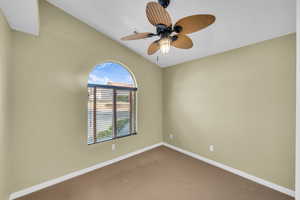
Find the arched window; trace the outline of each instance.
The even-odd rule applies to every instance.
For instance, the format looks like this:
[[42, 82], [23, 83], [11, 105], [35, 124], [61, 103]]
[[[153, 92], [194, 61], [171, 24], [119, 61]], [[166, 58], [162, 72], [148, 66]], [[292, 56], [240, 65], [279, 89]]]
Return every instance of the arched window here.
[[88, 144], [93, 144], [136, 134], [136, 95], [137, 87], [133, 75], [123, 66], [117, 63], [111, 62], [107, 62], [96, 66], [89, 74], [88, 87], [88, 92], [89, 96], [88, 101]]

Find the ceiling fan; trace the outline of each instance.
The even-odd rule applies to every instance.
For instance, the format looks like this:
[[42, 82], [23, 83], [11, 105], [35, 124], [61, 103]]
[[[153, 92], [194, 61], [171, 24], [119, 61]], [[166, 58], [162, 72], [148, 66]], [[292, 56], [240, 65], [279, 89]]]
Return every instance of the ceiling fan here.
[[153, 37], [157, 36], [160, 38], [149, 45], [148, 51], [148, 55], [152, 55], [160, 49], [162, 54], [167, 54], [169, 51], [171, 46], [178, 48], [185, 49], [189, 49], [193, 47], [193, 43], [190, 37], [186, 35], [200, 30], [205, 28], [215, 22], [215, 16], [211, 15], [204, 14], [200, 15], [194, 15], [183, 18], [176, 22], [174, 26], [172, 24], [171, 18], [169, 14], [166, 10], [171, 0], [158, 0], [158, 2], [149, 2], [146, 7], [146, 14], [148, 19], [150, 23], [156, 27], [156, 33], [145, 32], [141, 33], [137, 33], [121, 38], [121, 40], [135, 40]]

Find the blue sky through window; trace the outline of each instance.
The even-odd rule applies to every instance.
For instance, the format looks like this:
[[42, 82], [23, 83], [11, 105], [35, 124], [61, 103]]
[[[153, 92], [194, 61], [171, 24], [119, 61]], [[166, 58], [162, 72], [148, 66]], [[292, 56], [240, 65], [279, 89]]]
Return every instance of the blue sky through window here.
[[123, 83], [130, 84], [134, 85], [134, 82], [130, 73], [131, 72], [128, 72], [126, 68], [121, 65], [117, 63], [109, 62], [98, 65], [96, 65], [94, 69], [90, 72], [88, 82], [90, 84], [98, 84], [105, 85], [109, 82]]

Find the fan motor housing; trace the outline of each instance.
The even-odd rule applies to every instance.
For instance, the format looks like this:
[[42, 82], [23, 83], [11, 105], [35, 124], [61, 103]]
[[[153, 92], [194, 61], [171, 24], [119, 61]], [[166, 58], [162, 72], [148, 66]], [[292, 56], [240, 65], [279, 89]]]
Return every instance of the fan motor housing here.
[[180, 33], [182, 31], [182, 27], [178, 25], [176, 25], [175, 27], [174, 25], [174, 30], [176, 33]]
[[166, 25], [162, 24], [157, 24], [156, 27], [157, 35], [165, 36], [169, 36], [172, 32], [172, 27], [167, 27]]

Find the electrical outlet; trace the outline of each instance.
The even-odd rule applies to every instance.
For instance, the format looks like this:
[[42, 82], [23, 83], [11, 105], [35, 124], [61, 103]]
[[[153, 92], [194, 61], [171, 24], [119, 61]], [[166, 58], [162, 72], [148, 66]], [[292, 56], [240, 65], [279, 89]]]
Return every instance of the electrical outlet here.
[[116, 144], [112, 144], [112, 151], [115, 151], [116, 147]]
[[209, 151], [213, 152], [214, 150], [214, 145], [209, 145]]
[[174, 139], [174, 135], [173, 134], [169, 134], [169, 137], [172, 141]]

